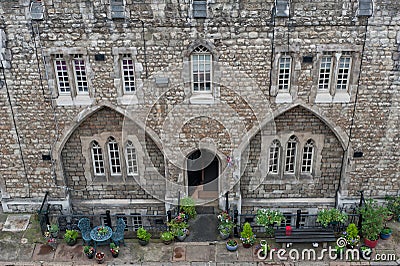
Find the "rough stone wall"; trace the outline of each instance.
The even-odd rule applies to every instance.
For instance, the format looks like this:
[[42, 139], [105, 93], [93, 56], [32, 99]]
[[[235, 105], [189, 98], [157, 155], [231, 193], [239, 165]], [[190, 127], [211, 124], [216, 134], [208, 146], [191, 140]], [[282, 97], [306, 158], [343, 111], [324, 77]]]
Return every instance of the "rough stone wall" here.
[[[110, 20], [108, 1], [67, 1], [51, 0], [43, 1], [45, 8], [44, 20], [31, 22], [29, 12], [30, 0], [10, 1], [0, 0], [1, 25], [7, 37], [7, 47], [11, 52], [11, 68], [3, 69], [14, 110], [26, 170], [24, 169], [5, 88], [0, 89], [0, 116], [4, 119], [0, 125], [0, 142], [2, 155], [0, 159], [0, 187], [4, 198], [41, 197], [47, 189], [55, 196], [64, 197], [63, 176], [55, 176], [53, 162], [42, 160], [42, 154], [49, 154], [55, 143], [59, 143], [78, 115], [92, 107], [107, 104], [130, 111], [159, 135], [165, 114], [181, 103], [187, 104], [191, 93], [188, 80], [179, 68], [188, 57], [188, 47], [199, 39], [210, 44], [218, 62], [248, 75], [255, 86], [242, 83], [238, 85], [222, 84], [236, 91], [241, 87], [250, 95], [257, 90], [264, 94], [248, 108], [240, 101], [232, 100], [236, 94], [226, 92], [222, 85], [218, 101], [234, 106], [248, 129], [256, 122], [255, 113], [262, 110], [271, 114], [300, 103], [308, 106], [339, 129], [345, 140], [351, 134], [349, 149], [349, 166], [345, 172], [343, 190], [345, 196], [358, 197], [357, 190], [364, 189], [367, 195], [399, 194], [399, 123], [399, 38], [400, 25], [399, 6], [396, 0], [374, 0], [374, 13], [371, 18], [357, 17], [357, 0], [291, 1], [290, 18], [273, 18], [271, 11], [275, 1], [221, 1], [208, 3], [208, 18], [204, 20], [191, 18], [190, 3], [167, 1], [163, 4], [125, 0], [127, 20]], [[51, 69], [47, 69], [42, 59], [47, 50], [57, 48], [65, 52], [77, 47], [85, 49], [88, 56], [90, 87], [93, 102], [88, 106], [56, 106], [54, 99], [58, 94], [50, 94], [46, 73], [51, 74]], [[348, 102], [334, 103], [316, 103], [317, 58], [327, 47], [332, 50], [344, 47], [357, 50], [361, 61], [361, 69], [354, 69], [354, 82]], [[136, 61], [143, 66], [139, 76], [143, 80], [142, 97], [138, 104], [122, 105], [118, 99], [118, 89], [114, 85], [115, 74], [113, 52], [114, 47], [137, 48]], [[271, 75], [276, 52], [290, 51], [295, 59], [293, 71], [294, 81], [291, 91], [292, 103], [277, 103], [271, 85], [276, 77]], [[228, 128], [236, 122], [219, 109], [205, 105], [209, 116], [216, 117]], [[163, 74], [168, 67], [170, 82], [176, 84], [171, 88], [158, 88], [153, 84], [154, 77]], [[335, 184], [330, 181], [318, 189], [320, 194], [325, 190], [331, 195]], [[363, 158], [352, 158], [353, 150], [363, 151]], [[157, 151], [158, 170], [162, 173], [161, 154]], [[95, 61], [95, 54], [105, 54], [105, 61]], [[305, 63], [301, 60], [306, 56], [313, 56], [313, 63]], [[179, 115], [190, 118], [192, 109]], [[74, 178], [78, 186], [82, 186], [81, 176]], [[168, 91], [167, 95], [157, 102], [158, 98]], [[355, 115], [352, 109], [357, 100]]]
[[[108, 182], [100, 178], [93, 177], [93, 180], [86, 180], [84, 172], [85, 158], [82, 153], [82, 137], [90, 137], [95, 136], [104, 132], [108, 132], [120, 134], [123, 131], [124, 117], [117, 112], [108, 108], [102, 108], [86, 119], [74, 132], [66, 143], [62, 152], [64, 171], [67, 185], [71, 190], [71, 195], [73, 200], [96, 199], [150, 199], [154, 196], [149, 194], [131, 177], [126, 177], [125, 183], [121, 177], [109, 177]], [[148, 169], [152, 166], [158, 167], [159, 174], [163, 174], [164, 168], [163, 156], [152, 140], [148, 137], [146, 140], [146, 147], [152, 162], [148, 161], [146, 156], [144, 164]], [[119, 143], [120, 159], [124, 161], [123, 152], [124, 148], [123, 143]], [[108, 160], [107, 151], [103, 146], [103, 152], [104, 160]], [[145, 177], [150, 183], [151, 174], [145, 171]], [[157, 184], [162, 186], [160, 192], [164, 189], [165, 184]]]
[[[256, 187], [255, 191], [250, 185], [252, 179], [256, 179], [260, 174], [259, 166], [261, 153], [261, 134], [257, 134], [250, 142], [250, 152], [248, 156], [249, 160], [244, 173], [241, 179], [241, 187], [244, 198], [258, 198], [262, 199], [279, 198], [299, 198], [316, 197], [314, 198], [334, 197], [339, 183], [341, 167], [341, 159], [343, 156], [343, 150], [337, 138], [330, 129], [315, 116], [308, 111], [301, 107], [296, 107], [277, 117], [274, 122], [275, 122], [276, 135], [286, 132], [294, 132], [293, 134], [308, 132], [312, 134], [321, 134], [325, 136], [322, 149], [321, 172], [321, 176], [313, 178], [311, 182], [302, 176], [290, 177], [283, 176], [280, 182], [267, 178]], [[285, 154], [285, 149], [281, 153]], [[297, 159], [298, 163], [302, 161]]]

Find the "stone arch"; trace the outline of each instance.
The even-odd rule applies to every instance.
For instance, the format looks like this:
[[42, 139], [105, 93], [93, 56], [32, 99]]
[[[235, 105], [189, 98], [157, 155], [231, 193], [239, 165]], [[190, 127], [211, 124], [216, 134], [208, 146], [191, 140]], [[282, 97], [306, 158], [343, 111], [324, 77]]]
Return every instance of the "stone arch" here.
[[108, 102], [104, 102], [98, 105], [86, 108], [77, 114], [74, 118], [70, 123], [70, 125], [65, 127], [61, 136], [55, 145], [51, 154], [54, 161], [55, 159], [56, 178], [57, 184], [61, 184], [65, 185], [64, 174], [63, 176], [62, 153], [63, 148], [64, 150], [65, 145], [71, 136], [80, 125], [88, 118], [105, 107], [107, 107], [114, 111], [131, 120], [145, 132], [154, 142], [161, 152], [163, 151], [161, 141], [155, 132], [135, 117], [131, 116], [126, 110], [120, 107], [114, 105]]
[[268, 124], [273, 123], [274, 119], [288, 111], [292, 109], [297, 107], [301, 107], [310, 112], [318, 118], [332, 131], [339, 141], [344, 151], [346, 151], [349, 144], [349, 138], [346, 132], [332, 121], [328, 118], [323, 115], [321, 110], [317, 107], [312, 107], [302, 103], [295, 103], [287, 106], [283, 106], [272, 112], [272, 114], [268, 116], [262, 121], [261, 121], [260, 125], [257, 125], [250, 129], [245, 139], [243, 139], [238, 149], [238, 152], [242, 153], [246, 148], [252, 138], [263, 128]]
[[188, 61], [190, 56], [194, 50], [195, 49], [199, 46], [203, 46], [208, 49], [211, 54], [213, 55], [214, 61], [217, 61], [218, 57], [219, 59], [219, 54], [216, 49], [214, 45], [209, 42], [205, 41], [207, 40], [197, 39], [189, 45], [184, 53], [184, 58]]

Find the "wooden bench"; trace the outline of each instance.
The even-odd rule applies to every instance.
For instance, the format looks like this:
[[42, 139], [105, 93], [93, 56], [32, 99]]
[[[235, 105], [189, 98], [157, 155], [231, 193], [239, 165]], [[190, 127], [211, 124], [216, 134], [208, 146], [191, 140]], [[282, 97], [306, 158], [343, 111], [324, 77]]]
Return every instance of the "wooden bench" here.
[[336, 238], [333, 230], [326, 229], [322, 228], [315, 228], [311, 229], [305, 228], [301, 228], [297, 229], [292, 229], [292, 232], [290, 236], [286, 236], [286, 229], [281, 229], [275, 230], [275, 239], [276, 243], [282, 243], [282, 247], [285, 248], [286, 243], [323, 243], [323, 247], [326, 248], [328, 242], [335, 242]]

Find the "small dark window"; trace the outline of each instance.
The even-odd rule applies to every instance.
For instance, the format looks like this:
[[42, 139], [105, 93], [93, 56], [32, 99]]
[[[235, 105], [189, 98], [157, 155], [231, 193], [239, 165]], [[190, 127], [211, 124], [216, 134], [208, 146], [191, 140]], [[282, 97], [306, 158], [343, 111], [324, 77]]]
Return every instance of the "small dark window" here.
[[279, 17], [289, 17], [289, 0], [276, 0], [276, 16]]
[[359, 0], [359, 5], [358, 16], [371, 16], [372, 14], [373, 9], [373, 5], [372, 0]]
[[207, 16], [207, 5], [205, 0], [194, 0], [193, 3], [193, 17], [196, 18], [206, 18]]
[[124, 11], [124, 7], [123, 0], [111, 0], [111, 15], [112, 19], [123, 19], [125, 18]]

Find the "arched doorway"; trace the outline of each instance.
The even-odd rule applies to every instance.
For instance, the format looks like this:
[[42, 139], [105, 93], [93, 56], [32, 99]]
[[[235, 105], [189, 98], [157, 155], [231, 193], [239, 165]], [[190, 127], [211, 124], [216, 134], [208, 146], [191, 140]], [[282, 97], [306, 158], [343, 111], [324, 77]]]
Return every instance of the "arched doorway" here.
[[187, 176], [188, 192], [189, 196], [199, 199], [216, 199], [218, 196], [218, 191], [219, 183], [218, 185], [219, 167], [220, 162], [218, 158], [215, 153], [212, 152], [205, 149], [196, 150], [187, 157]]

